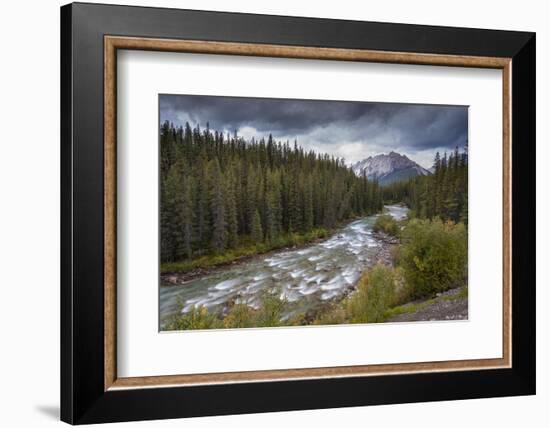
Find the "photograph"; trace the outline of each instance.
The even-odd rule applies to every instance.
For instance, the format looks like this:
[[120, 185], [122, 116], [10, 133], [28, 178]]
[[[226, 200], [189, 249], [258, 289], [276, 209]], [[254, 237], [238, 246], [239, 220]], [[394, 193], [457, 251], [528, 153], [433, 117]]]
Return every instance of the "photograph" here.
[[[8, 120], [6, 188], [18, 197], [6, 222], [13, 274], [7, 283], [6, 330], [19, 351], [8, 353], [8, 388], [26, 399], [10, 407], [8, 426], [115, 423], [181, 424], [178, 418], [243, 426], [285, 425], [330, 426], [367, 418], [406, 424], [453, 419], [461, 428], [479, 422], [479, 414], [497, 415], [491, 422], [505, 427], [521, 425], [525, 415], [544, 416], [539, 382], [550, 380], [539, 369], [541, 311], [537, 245], [544, 246], [548, 225], [537, 201], [537, 175], [550, 153], [540, 153], [536, 118], [539, 95], [537, 49], [548, 35], [541, 16], [523, 5], [504, 8], [465, 6], [446, 14], [432, 4], [398, 7], [384, 3], [316, 4], [315, 11], [296, 2], [272, 5], [152, 4], [70, 3], [50, 8], [37, 1], [34, 14], [25, 9], [10, 31], [21, 39], [6, 46], [18, 52], [7, 86], [13, 120]], [[42, 279], [36, 288], [20, 285], [39, 234], [46, 234], [31, 263]], [[20, 355], [31, 355], [54, 346], [37, 364], [19, 365]], [[40, 138], [21, 139], [27, 122], [40, 131]], [[36, 379], [28, 395], [20, 374]], [[40, 334], [27, 341], [20, 332], [35, 331], [40, 319]], [[38, 32], [16, 31], [28, 19]], [[22, 318], [20, 300], [30, 304], [29, 316]], [[48, 271], [58, 292], [46, 287]], [[21, 300], [21, 292], [28, 289], [33, 295]]]
[[468, 320], [468, 106], [187, 95], [159, 94], [160, 269], [159, 294], [160, 331], [164, 331], [456, 320]]

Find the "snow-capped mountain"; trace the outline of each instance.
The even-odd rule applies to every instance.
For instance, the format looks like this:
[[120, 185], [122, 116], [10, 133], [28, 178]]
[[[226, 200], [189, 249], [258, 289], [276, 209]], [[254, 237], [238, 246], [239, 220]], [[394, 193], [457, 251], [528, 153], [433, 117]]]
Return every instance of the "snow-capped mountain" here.
[[431, 174], [432, 173], [404, 155], [392, 151], [388, 154], [380, 154], [373, 157], [371, 156], [350, 166], [353, 171], [360, 176], [365, 172], [368, 178], [372, 180], [377, 179], [381, 185], [389, 184], [398, 181], [404, 180], [414, 176]]

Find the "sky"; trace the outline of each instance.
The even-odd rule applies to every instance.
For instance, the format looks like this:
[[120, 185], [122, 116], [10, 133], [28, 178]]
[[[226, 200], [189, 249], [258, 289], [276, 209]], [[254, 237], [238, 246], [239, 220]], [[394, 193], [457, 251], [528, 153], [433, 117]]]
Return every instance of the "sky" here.
[[462, 149], [468, 141], [468, 107], [462, 106], [432, 105], [292, 99], [258, 98], [188, 95], [159, 95], [161, 123], [167, 120], [178, 126], [184, 126], [187, 121], [194, 128], [198, 123], [203, 130], [209, 121], [210, 130], [233, 134], [234, 130], [246, 139], [267, 137], [271, 133], [275, 140], [284, 142], [297, 140], [304, 149], [332, 155], [343, 158], [350, 164], [371, 156], [392, 151], [404, 154], [425, 168], [431, 167], [436, 152], [450, 152], [457, 146]]

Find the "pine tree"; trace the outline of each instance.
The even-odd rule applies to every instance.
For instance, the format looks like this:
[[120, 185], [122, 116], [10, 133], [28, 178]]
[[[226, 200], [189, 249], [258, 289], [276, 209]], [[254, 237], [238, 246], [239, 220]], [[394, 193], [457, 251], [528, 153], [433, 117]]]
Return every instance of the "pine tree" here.
[[197, 248], [199, 255], [203, 252], [205, 248], [209, 248], [211, 229], [209, 226], [211, 221], [210, 216], [210, 201], [209, 203], [210, 190], [208, 187], [208, 178], [207, 163], [203, 155], [198, 159], [197, 172], [198, 179], [196, 181], [195, 206], [195, 211], [196, 215], [195, 222]]
[[177, 205], [176, 196], [178, 192], [178, 175], [175, 167], [171, 167], [166, 178], [162, 189], [161, 200], [161, 258], [166, 261], [174, 261], [176, 258], [177, 237], [177, 232], [181, 225], [180, 225], [177, 213]]
[[244, 196], [243, 202], [246, 206], [244, 207], [246, 218], [246, 233], [252, 233], [254, 217], [258, 210], [257, 190], [258, 186], [257, 180], [257, 176], [254, 168], [250, 168], [249, 173], [246, 184], [246, 192]]
[[279, 236], [281, 228], [281, 201], [279, 188], [277, 185], [276, 175], [270, 173], [266, 179], [265, 202], [265, 216], [266, 220], [265, 233], [267, 239], [271, 242], [275, 242]]
[[232, 170], [230, 168], [225, 177], [225, 209], [226, 225], [227, 229], [226, 233], [227, 237], [227, 246], [230, 248], [235, 248], [238, 243], [238, 227], [237, 208], [235, 190], [234, 192], [235, 181]]
[[171, 166], [175, 163], [176, 157], [175, 139], [174, 137], [175, 135], [173, 127], [167, 120], [161, 126], [160, 134], [161, 132], [160, 143], [161, 150], [160, 157], [160, 174], [162, 180], [166, 180], [169, 171]]
[[260, 216], [258, 210], [255, 210], [252, 221], [251, 230], [251, 236], [253, 240], [255, 243], [259, 243], [263, 241], [263, 234]]
[[314, 223], [313, 198], [313, 184], [310, 176], [306, 181], [303, 194], [304, 210], [303, 224], [305, 232], [313, 229]]
[[295, 232], [301, 229], [300, 206], [300, 196], [299, 192], [298, 187], [297, 177], [291, 171], [288, 184], [288, 229], [290, 233]]
[[212, 221], [212, 232], [211, 245], [213, 250], [218, 253], [224, 251], [226, 244], [227, 235], [226, 226], [227, 228], [226, 219], [224, 191], [224, 186], [219, 163], [217, 159], [214, 159], [209, 166], [210, 177], [211, 182], [210, 189], [210, 205]]
[[177, 258], [192, 258], [193, 226], [193, 217], [192, 184], [192, 178], [188, 178], [183, 187], [183, 191], [181, 195], [181, 229], [182, 227], [181, 239], [179, 243], [179, 247], [177, 253]]

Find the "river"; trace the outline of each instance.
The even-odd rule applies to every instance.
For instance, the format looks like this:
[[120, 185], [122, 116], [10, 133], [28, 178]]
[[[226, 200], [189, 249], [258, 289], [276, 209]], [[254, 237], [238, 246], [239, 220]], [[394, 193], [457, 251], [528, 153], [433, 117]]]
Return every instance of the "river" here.
[[[374, 264], [383, 244], [373, 233], [373, 226], [377, 216], [373, 215], [352, 221], [338, 231], [326, 240], [301, 248], [280, 250], [239, 263], [205, 276], [176, 285], [160, 284], [160, 309], [161, 321], [178, 310], [178, 301], [183, 304], [183, 313], [189, 312], [193, 307], [204, 306], [213, 312], [222, 309], [227, 302], [244, 303], [255, 308], [259, 307], [261, 295], [267, 290], [277, 293], [289, 303], [285, 318], [314, 309], [332, 299], [342, 298], [353, 287], [363, 271]], [[397, 220], [405, 219], [408, 208], [396, 205], [387, 205], [386, 210]]]

